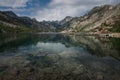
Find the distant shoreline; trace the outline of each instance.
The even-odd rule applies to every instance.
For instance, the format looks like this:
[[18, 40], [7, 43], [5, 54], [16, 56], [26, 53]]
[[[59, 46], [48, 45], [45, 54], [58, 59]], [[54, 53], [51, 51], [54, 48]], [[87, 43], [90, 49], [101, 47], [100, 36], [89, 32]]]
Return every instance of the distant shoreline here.
[[63, 32], [65, 33], [61, 32], [39, 32], [34, 34], [65, 34], [74, 35], [78, 35], [89, 36], [93, 36], [106, 37], [116, 37], [120, 38], [120, 33], [101, 33], [87, 32]]
[[[120, 33], [101, 33], [87, 32], [31, 32], [29, 33], [13, 33], [16, 34], [63, 34], [74, 35], [87, 36], [93, 36], [106, 37], [113, 37], [120, 38]], [[1, 34], [14, 34], [12, 33], [0, 33]]]

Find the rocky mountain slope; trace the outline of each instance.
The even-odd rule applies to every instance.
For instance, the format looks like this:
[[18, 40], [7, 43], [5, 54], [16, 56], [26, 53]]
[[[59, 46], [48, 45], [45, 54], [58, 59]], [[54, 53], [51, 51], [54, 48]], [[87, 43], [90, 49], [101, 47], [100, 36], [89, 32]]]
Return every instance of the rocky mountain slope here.
[[119, 28], [120, 22], [120, 4], [119, 4], [115, 6], [111, 5], [107, 5], [94, 7], [91, 11], [83, 16], [79, 17], [73, 18], [69, 21], [63, 24], [65, 27], [65, 31], [70, 32], [81, 32], [79, 31], [86, 32], [90, 32], [90, 31], [94, 32], [92, 31], [97, 32], [120, 32], [120, 26]]
[[47, 23], [49, 22], [39, 22], [35, 19], [32, 19], [28, 17], [21, 17], [17, 16], [14, 12], [10, 11], [0, 11], [0, 33], [15, 32], [46, 32], [53, 31], [57, 31], [57, 27], [55, 26], [57, 23], [53, 22]]
[[60, 21], [45, 21], [39, 22], [35, 19], [32, 19], [28, 17], [20, 17], [16, 15], [16, 14], [11, 11], [0, 11], [0, 33], [13, 32], [63, 32], [94, 32], [101, 33], [116, 32], [120, 32], [120, 4], [116, 4], [118, 5], [107, 5], [94, 7], [92, 10], [83, 16], [79, 17], [72, 17], [68, 16], [62, 20]]

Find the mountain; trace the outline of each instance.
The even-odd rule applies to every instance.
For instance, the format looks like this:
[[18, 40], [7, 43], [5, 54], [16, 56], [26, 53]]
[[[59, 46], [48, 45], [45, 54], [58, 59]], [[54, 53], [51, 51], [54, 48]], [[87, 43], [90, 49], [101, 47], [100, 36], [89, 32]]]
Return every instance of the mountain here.
[[3, 14], [10, 17], [14, 18], [18, 17], [16, 14], [11, 11], [1, 11], [1, 14]]
[[67, 17], [60, 21], [60, 24], [63, 25], [73, 19], [71, 16], [67, 16]]
[[0, 11], [0, 33], [15, 32], [15, 33], [24, 32], [92, 32], [103, 33], [116, 32], [120, 32], [120, 4], [116, 4], [118, 5], [106, 5], [94, 7], [93, 9], [83, 16], [79, 17], [74, 17], [68, 16], [62, 20], [60, 21], [44, 21], [40, 22], [33, 18], [33, 19], [30, 18], [25, 16], [21, 17], [16, 15], [14, 12], [10, 11]]
[[28, 17], [21, 17], [17, 16], [14, 12], [10, 11], [0, 11], [0, 33], [5, 33], [10, 32], [14, 33], [13, 32], [17, 33], [18, 32], [43, 32], [56, 31], [57, 30], [53, 23], [51, 21], [51, 25], [50, 22], [48, 26], [47, 24], [49, 23], [45, 22], [47, 23], [43, 22], [39, 22], [35, 19], [32, 19]]
[[41, 21], [43, 22], [39, 22], [42, 24], [49, 27], [55, 31], [55, 32], [59, 32], [63, 30], [63, 29], [62, 25], [63, 27], [62, 23], [61, 25], [59, 21]]
[[110, 32], [120, 32], [120, 4], [114, 6], [112, 5], [107, 5], [94, 7], [92, 10], [83, 16], [79, 17], [72, 18], [71, 17], [69, 21], [64, 21], [64, 20], [63, 18], [64, 23], [63, 21], [64, 24], [63, 25], [65, 26], [64, 31], [71, 32], [82, 32], [80, 31], [85, 32], [103, 32], [101, 33]]

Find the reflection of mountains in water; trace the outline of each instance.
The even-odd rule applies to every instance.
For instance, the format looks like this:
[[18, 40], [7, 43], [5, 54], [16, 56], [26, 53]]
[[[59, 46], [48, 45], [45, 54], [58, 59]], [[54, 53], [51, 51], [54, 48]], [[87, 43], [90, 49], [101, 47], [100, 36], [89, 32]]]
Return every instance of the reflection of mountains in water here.
[[73, 47], [71, 46], [78, 47], [82, 47], [86, 49], [92, 54], [99, 56], [110, 56], [114, 57], [118, 59], [120, 59], [120, 53], [119, 55], [120, 51], [119, 52], [120, 48], [120, 43], [119, 39], [115, 39], [115, 38], [110, 39], [102, 38], [103, 39], [93, 36], [85, 36], [73, 35], [69, 35], [53, 34], [26, 34], [10, 35], [6, 34], [8, 35], [4, 35], [2, 36], [1, 34], [0, 45], [0, 50], [1, 52], [5, 51], [14, 50], [20, 47], [20, 46], [24, 46], [35, 45], [39, 42], [46, 43], [61, 43], [65, 45], [67, 47]]
[[[0, 45], [0, 80], [17, 80], [15, 79], [24, 80], [81, 80], [79, 79], [88, 80], [95, 80], [99, 79], [103, 80], [117, 80], [119, 79], [120, 69], [120, 63], [119, 61], [114, 59], [115, 58], [107, 57], [110, 55], [114, 56], [117, 60], [119, 57], [117, 54], [117, 49], [119, 49], [119, 45], [116, 49], [113, 45], [118, 44], [116, 39], [101, 39], [97, 38], [94, 36], [64, 35], [48, 35], [50, 34], [45, 35], [43, 34], [39, 35], [29, 34], [24, 35], [18, 34], [20, 35], [11, 35], [1, 36]], [[109, 53], [108, 53], [111, 48], [115, 48], [110, 50], [113, 52]], [[104, 57], [98, 57], [96, 56], [106, 56]], [[116, 54], [111, 53], [114, 52], [115, 52], [116, 50]], [[7, 52], [2, 52], [4, 51], [9, 51]], [[88, 54], [91, 53], [95, 55]], [[28, 48], [28, 53], [27, 51]], [[52, 52], [53, 49], [53, 53]]]
[[119, 38], [103, 38], [92, 36], [85, 36], [87, 37], [79, 36], [75, 36], [71, 39], [73, 39], [73, 42], [79, 45], [80, 44], [85, 46], [85, 47], [90, 53], [95, 55], [104, 57], [105, 56], [111, 56], [120, 60], [120, 45], [119, 47], [120, 43], [120, 42]]

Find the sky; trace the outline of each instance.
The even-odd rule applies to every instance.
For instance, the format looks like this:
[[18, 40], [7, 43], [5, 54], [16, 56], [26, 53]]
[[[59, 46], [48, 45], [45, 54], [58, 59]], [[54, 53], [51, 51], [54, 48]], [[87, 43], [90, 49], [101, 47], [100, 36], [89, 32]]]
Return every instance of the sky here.
[[67, 16], [76, 17], [82, 16], [83, 15], [93, 8], [93, 7], [98, 6], [104, 5], [107, 4], [116, 4], [120, 3], [120, 0], [0, 0], [0, 10], [3, 11], [7, 11], [9, 10], [14, 12], [19, 16], [27, 16], [32, 18], [36, 18], [39, 21], [44, 21], [42, 20], [50, 21], [55, 20], [53, 21], [57, 20], [61, 20]]

